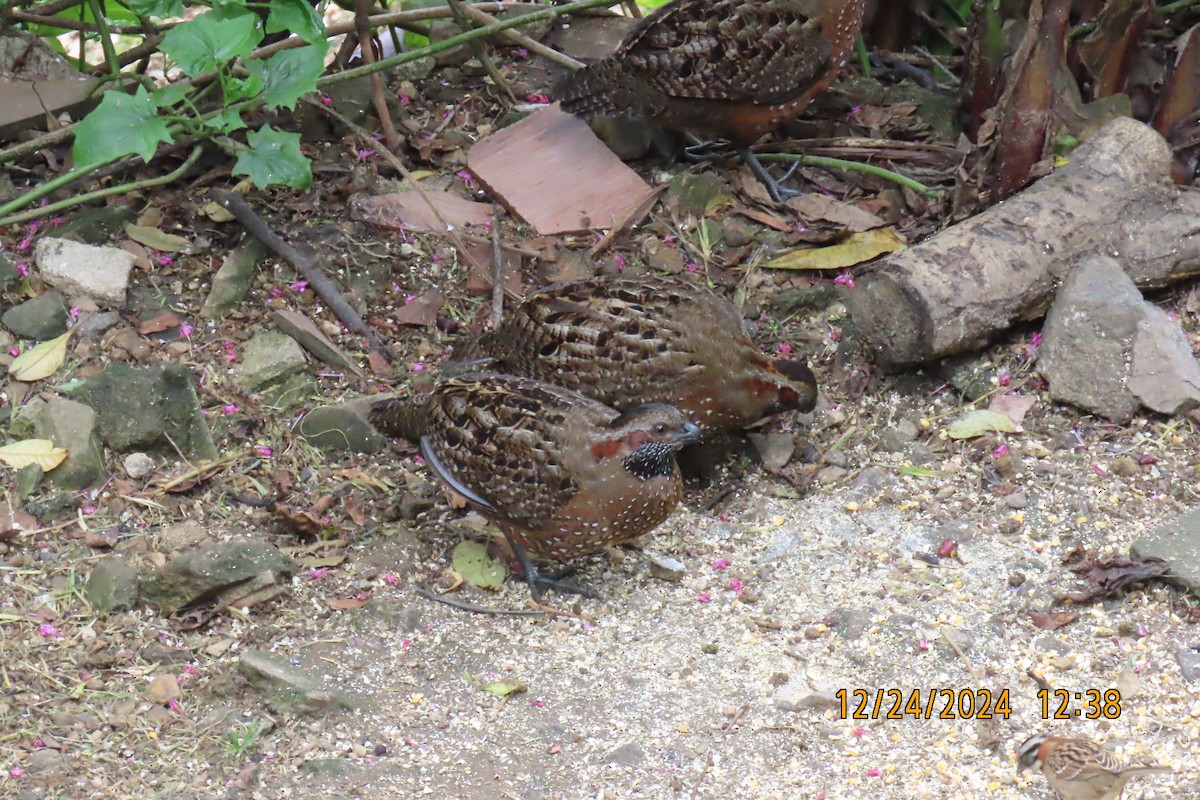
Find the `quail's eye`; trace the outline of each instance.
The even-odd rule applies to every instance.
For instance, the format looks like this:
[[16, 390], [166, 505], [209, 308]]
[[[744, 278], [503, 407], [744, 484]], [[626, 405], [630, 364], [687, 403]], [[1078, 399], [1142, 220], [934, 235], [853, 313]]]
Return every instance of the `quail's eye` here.
[[669, 427], [664, 423], [659, 423], [654, 426], [654, 433], [661, 435], [666, 433]]

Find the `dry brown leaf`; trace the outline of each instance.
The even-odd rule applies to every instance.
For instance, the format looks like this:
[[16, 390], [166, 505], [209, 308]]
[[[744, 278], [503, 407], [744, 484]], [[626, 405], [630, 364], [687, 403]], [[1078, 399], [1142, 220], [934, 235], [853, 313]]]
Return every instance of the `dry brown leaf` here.
[[1014, 395], [996, 395], [989, 405], [989, 410], [1009, 417], [1015, 424], [1020, 425], [1028, 412], [1036, 405], [1037, 400], [1035, 396]]
[[396, 310], [393, 319], [400, 324], [422, 326], [432, 326], [436, 323], [437, 315], [445, 301], [444, 296], [438, 289], [432, 289], [415, 296], [402, 307]]
[[143, 335], [148, 335], [161, 332], [179, 326], [181, 322], [177, 315], [170, 311], [165, 311], [152, 318], [142, 321], [139, 325], [139, 333]]
[[1056, 630], [1074, 621], [1078, 618], [1077, 614], [1069, 612], [1041, 612], [1035, 611], [1030, 613], [1030, 617], [1036, 627], [1043, 630]]
[[352, 596], [343, 598], [328, 598], [326, 602], [332, 608], [336, 610], [351, 610], [364, 607], [369, 601], [369, 597]]
[[810, 193], [788, 199], [786, 205], [800, 214], [804, 220], [810, 222], [818, 220], [831, 223], [851, 232], [858, 233], [884, 227], [886, 224], [884, 220], [854, 205], [815, 193]]

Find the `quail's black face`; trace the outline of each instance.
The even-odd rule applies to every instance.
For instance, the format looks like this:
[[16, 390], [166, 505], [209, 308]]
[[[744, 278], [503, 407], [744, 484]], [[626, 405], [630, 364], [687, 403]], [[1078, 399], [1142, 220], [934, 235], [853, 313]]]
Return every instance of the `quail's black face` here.
[[678, 451], [687, 445], [701, 441], [701, 430], [673, 406], [662, 404], [649, 404], [628, 410], [612, 424], [635, 427], [626, 437], [637, 442], [636, 448], [624, 459], [624, 466], [632, 474], [642, 480], [672, 475], [676, 469], [675, 458]]

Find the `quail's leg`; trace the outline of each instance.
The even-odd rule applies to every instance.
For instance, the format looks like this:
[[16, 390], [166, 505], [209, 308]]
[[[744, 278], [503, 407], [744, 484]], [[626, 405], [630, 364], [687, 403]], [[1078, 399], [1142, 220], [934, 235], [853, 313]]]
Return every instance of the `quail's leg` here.
[[521, 545], [510, 539], [509, 543], [523, 570], [532, 598], [536, 601], [540, 601], [544, 590], [552, 589], [558, 592], [576, 594], [587, 597], [595, 597], [594, 593], [587, 589], [565, 579], [577, 570], [571, 566], [553, 573], [543, 574], [534, 565]]
[[781, 183], [789, 179], [799, 165], [799, 160], [795, 161], [780, 181], [776, 181], [749, 148], [739, 148], [737, 152], [747, 164], [753, 173], [767, 189], [772, 199], [777, 202], [781, 202], [791, 197], [799, 196], [805, 194], [802, 190], [784, 187]]

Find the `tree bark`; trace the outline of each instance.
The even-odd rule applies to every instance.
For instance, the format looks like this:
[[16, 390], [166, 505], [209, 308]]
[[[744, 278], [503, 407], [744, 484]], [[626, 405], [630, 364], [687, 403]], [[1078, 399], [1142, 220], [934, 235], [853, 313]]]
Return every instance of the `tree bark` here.
[[845, 297], [850, 313], [878, 363], [891, 368], [909, 366], [979, 346], [1014, 323], [1043, 316], [1062, 280], [1083, 257], [1098, 253], [1115, 258], [1139, 287], [1162, 286], [1200, 271], [1200, 190], [1174, 186], [1170, 181], [1172, 151], [1156, 131], [1130, 118], [1114, 119], [1072, 153], [1070, 161], [1023, 192], [904, 251], [895, 253], [868, 267]]

